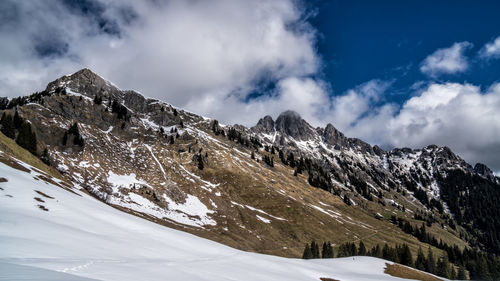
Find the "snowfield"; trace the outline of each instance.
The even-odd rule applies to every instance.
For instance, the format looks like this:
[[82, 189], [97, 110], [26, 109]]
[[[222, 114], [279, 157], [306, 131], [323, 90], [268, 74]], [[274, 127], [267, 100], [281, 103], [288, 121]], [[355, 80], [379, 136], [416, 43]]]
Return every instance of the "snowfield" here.
[[74, 281], [97, 280], [135, 281], [142, 280], [185, 280], [189, 281], [210, 280], [218, 281], [225, 280], [318, 280], [323, 277], [344, 281], [381, 280], [404, 280], [384, 274], [385, 260], [367, 257], [315, 260], [290, 259], [241, 251], [186, 233], [168, 228], [122, 212], [109, 206], [78, 190], [73, 193], [34, 177], [40, 174], [24, 163], [32, 172], [25, 172], [0, 163], [0, 177], [6, 178], [8, 182], [0, 182], [0, 280], [67, 280]]

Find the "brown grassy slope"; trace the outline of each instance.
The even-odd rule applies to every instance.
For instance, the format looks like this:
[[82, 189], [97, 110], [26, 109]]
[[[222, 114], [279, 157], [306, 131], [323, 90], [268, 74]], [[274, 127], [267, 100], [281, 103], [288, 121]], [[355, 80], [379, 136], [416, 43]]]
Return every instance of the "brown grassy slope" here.
[[390, 264], [386, 263], [386, 267], [384, 271], [384, 273], [388, 274], [392, 276], [397, 277], [408, 279], [418, 280], [423, 281], [444, 281], [441, 279], [426, 273], [404, 266], [397, 264]]
[[13, 156], [14, 157], [42, 171], [55, 178], [63, 179], [62, 175], [58, 171], [52, 167], [49, 167], [38, 158], [23, 148], [18, 145], [15, 141], [7, 137], [0, 131], [0, 151], [2, 151]]

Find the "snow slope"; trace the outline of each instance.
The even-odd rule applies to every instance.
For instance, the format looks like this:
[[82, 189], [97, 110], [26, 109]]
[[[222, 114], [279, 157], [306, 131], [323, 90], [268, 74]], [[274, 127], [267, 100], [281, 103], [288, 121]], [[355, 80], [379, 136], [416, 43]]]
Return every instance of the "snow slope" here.
[[[32, 171], [25, 172], [0, 163], [0, 175], [9, 181], [0, 183], [0, 280], [69, 280], [82, 281], [91, 279], [124, 281], [153, 280], [315, 280], [324, 277], [345, 281], [354, 280], [403, 280], [383, 274], [386, 261], [368, 257], [362, 257], [322, 260], [312, 260], [290, 259], [240, 251], [190, 234], [164, 227], [120, 211], [100, 202], [80, 191], [69, 192], [57, 186], [35, 178], [40, 174], [27, 164], [19, 163]], [[43, 210], [39, 205], [49, 210]]]

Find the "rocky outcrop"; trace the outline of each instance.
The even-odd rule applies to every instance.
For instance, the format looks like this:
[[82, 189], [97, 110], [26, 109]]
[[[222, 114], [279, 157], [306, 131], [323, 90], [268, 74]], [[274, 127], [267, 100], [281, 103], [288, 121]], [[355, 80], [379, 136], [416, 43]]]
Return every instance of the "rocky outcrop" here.
[[275, 123], [276, 131], [280, 132], [289, 136], [297, 140], [302, 141], [313, 140], [317, 135], [314, 129], [304, 120], [301, 117], [297, 112], [293, 111], [285, 111], [279, 115]]
[[93, 98], [96, 96], [108, 96], [121, 102], [123, 98], [123, 93], [115, 86], [90, 70], [85, 68], [71, 75], [66, 75], [48, 84], [46, 90], [48, 93], [53, 92], [59, 89], [63, 89], [78, 93]]
[[477, 163], [474, 167], [474, 170], [476, 173], [484, 178], [488, 179], [492, 181], [496, 181], [495, 175], [494, 174], [491, 169], [490, 169], [485, 165], [481, 163]]
[[329, 123], [325, 128], [322, 135], [323, 136], [323, 140], [328, 144], [333, 146], [338, 150], [342, 147], [346, 147], [348, 142], [347, 143], [347, 139], [342, 132], [338, 131], [333, 125]]
[[275, 131], [274, 126], [275, 128], [275, 123], [272, 117], [268, 115], [259, 120], [256, 126], [252, 127], [251, 130], [253, 132], [259, 134], [269, 134], [274, 132]]

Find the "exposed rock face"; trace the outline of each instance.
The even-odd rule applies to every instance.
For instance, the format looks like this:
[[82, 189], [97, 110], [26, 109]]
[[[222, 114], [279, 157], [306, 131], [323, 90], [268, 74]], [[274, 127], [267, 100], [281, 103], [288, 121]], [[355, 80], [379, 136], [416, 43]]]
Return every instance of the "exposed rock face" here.
[[313, 140], [316, 135], [317, 135], [314, 129], [304, 120], [301, 117], [297, 112], [293, 111], [286, 111], [281, 113], [277, 119], [275, 125], [276, 130], [290, 136], [295, 139], [300, 140]]
[[85, 68], [71, 75], [67, 75], [60, 78], [48, 84], [46, 91], [52, 92], [58, 88], [58, 87], [69, 88], [73, 91], [86, 96], [93, 98], [97, 95], [104, 96], [110, 96], [113, 98], [121, 101], [123, 97], [123, 93], [115, 86], [90, 70]]
[[267, 134], [273, 133], [275, 131], [274, 128], [275, 124], [273, 119], [271, 116], [267, 115], [259, 120], [256, 126], [252, 127], [251, 130], [256, 133]]
[[491, 169], [490, 169], [485, 165], [481, 163], [477, 163], [474, 167], [474, 171], [481, 176], [485, 178], [490, 180], [495, 181], [495, 176], [492, 171]]
[[338, 131], [333, 125], [329, 123], [325, 128], [323, 132], [323, 137], [325, 142], [336, 147], [336, 149], [340, 149], [340, 147], [346, 147], [347, 145], [347, 139], [342, 132]]

